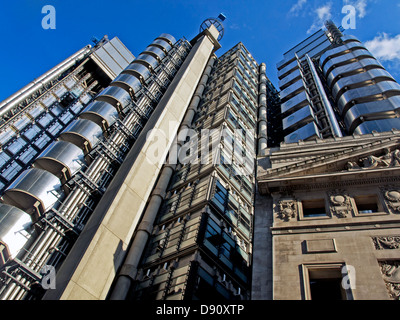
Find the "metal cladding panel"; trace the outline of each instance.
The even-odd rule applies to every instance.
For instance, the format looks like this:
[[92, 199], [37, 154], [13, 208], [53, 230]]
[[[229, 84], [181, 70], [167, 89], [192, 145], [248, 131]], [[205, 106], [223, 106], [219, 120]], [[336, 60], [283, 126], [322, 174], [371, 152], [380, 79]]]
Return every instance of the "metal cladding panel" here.
[[372, 118], [383, 117], [395, 117], [398, 111], [400, 111], [400, 96], [393, 96], [388, 99], [363, 103], [352, 106], [346, 113], [344, 119], [346, 126], [351, 133], [353, 131], [355, 126], [359, 125], [360, 122], [367, 121]]
[[289, 86], [291, 83], [301, 78], [302, 76], [300, 69], [297, 69], [291, 73], [281, 80], [279, 82], [279, 88], [282, 90]]
[[112, 45], [125, 60], [128, 64], [132, 62], [133, 61], [135, 57], [134, 56], [125, 46], [118, 37], [114, 37], [114, 38], [110, 40], [110, 42]]
[[156, 58], [155, 58], [151, 55], [143, 53], [142, 52], [135, 60], [135, 62], [140, 63], [154, 70], [159, 64], [159, 63]]
[[357, 127], [354, 131], [354, 134], [358, 134], [360, 135], [372, 133], [373, 131], [382, 132], [387, 132], [392, 130], [393, 129], [400, 130], [400, 122], [398, 118], [393, 118], [395, 119], [383, 119], [368, 121], [364, 122]]
[[166, 54], [163, 50], [156, 46], [150, 45], [142, 52], [145, 54], [149, 54], [156, 58], [156, 59], [161, 60], [166, 56]]
[[79, 118], [91, 120], [97, 124], [102, 127], [104, 126], [107, 128], [113, 124], [119, 116], [117, 110], [114, 106], [107, 102], [103, 101], [94, 101], [87, 106], [82, 112], [79, 116]]
[[118, 111], [120, 111], [124, 108], [130, 103], [131, 103], [131, 98], [129, 93], [125, 90], [120, 87], [110, 86], [106, 88], [96, 96], [95, 100], [98, 101], [104, 101], [109, 103], [116, 107]]
[[8, 188], [7, 188], [3, 197], [5, 203], [15, 206], [27, 212], [31, 212], [36, 205], [35, 205], [39, 200], [40, 204], [39, 209], [40, 213], [44, 213], [48, 209], [52, 207], [63, 194], [60, 181], [57, 177], [48, 171], [36, 168], [25, 170]]
[[171, 44], [169, 45], [174, 45], [176, 41], [176, 39], [171, 35], [166, 33], [162, 33], [158, 38], [157, 36], [157, 39], [161, 39], [165, 40], [169, 43]]
[[284, 130], [297, 127], [305, 123], [305, 122], [309, 122], [314, 120], [314, 114], [310, 106], [308, 105], [290, 115], [282, 120], [283, 128]]
[[331, 49], [327, 51], [323, 54], [321, 55], [319, 65], [323, 68], [326, 62], [333, 57], [334, 57], [341, 54], [346, 51], [352, 51], [356, 49], [365, 49], [365, 48], [360, 42], [356, 41], [354, 41], [333, 49]]
[[128, 66], [122, 73], [123, 74], [131, 74], [135, 76], [139, 79], [143, 81], [146, 81], [151, 75], [151, 73], [148, 67], [142, 64], [135, 62], [134, 62]]
[[131, 92], [131, 94], [135, 94], [142, 88], [142, 84], [138, 78], [134, 76], [129, 74], [123, 73], [116, 77], [112, 83], [111, 82], [111, 86], [116, 86], [120, 87], [129, 92]]
[[295, 69], [299, 67], [297, 59], [296, 59], [288, 65], [286, 66], [282, 69], [278, 71], [278, 77], [280, 80], [284, 78], [284, 77]]
[[305, 140], [316, 137], [320, 137], [320, 134], [318, 129], [315, 123], [311, 122], [309, 123], [290, 134], [285, 137], [285, 143], [294, 143], [299, 141], [300, 140]]
[[340, 78], [334, 85], [332, 89], [332, 93], [333, 97], [337, 100], [340, 92], [352, 87], [358, 87], [372, 83], [372, 81], [377, 82], [385, 80], [395, 81], [393, 77], [384, 69], [372, 69], [362, 73], [358, 73], [347, 77]]
[[91, 55], [94, 62], [112, 79], [113, 79], [124, 69], [131, 63], [134, 57], [118, 38], [114, 38], [109, 41], [95, 50]]
[[382, 65], [375, 59], [372, 59], [368, 58], [359, 61], [344, 65], [334, 69], [327, 75], [325, 74], [329, 86], [332, 87], [337, 80], [341, 77], [348, 76], [357, 73], [361, 71], [364, 71], [376, 68], [379, 68], [384, 69]]
[[40, 168], [46, 170], [50, 172], [60, 178], [63, 174], [62, 170], [65, 168], [68, 170], [68, 179], [79, 170], [85, 162], [84, 158], [84, 154], [82, 150], [78, 147], [70, 142], [64, 141], [57, 141], [52, 143], [49, 147], [44, 150], [35, 161], [34, 164], [36, 168]]
[[150, 44], [153, 45], [157, 46], [161, 48], [166, 52], [168, 52], [172, 47], [168, 42], [162, 39], [157, 39], [155, 40]]
[[364, 87], [354, 89], [347, 91], [341, 95], [339, 99], [337, 104], [339, 109], [342, 114], [348, 110], [350, 106], [356, 104], [376, 100], [386, 95], [400, 95], [400, 85], [393, 81], [383, 81], [376, 84]]
[[304, 83], [302, 79], [301, 79], [296, 82], [280, 92], [280, 97], [283, 102], [287, 101], [288, 100], [302, 91], [304, 91], [305, 90]]
[[324, 74], [328, 74], [331, 70], [343, 65], [347, 64], [367, 58], [374, 58], [373, 56], [368, 50], [364, 49], [358, 49], [356, 50], [351, 52], [331, 59], [327, 61], [323, 68], [323, 70]]
[[18, 208], [5, 204], [0, 204], [0, 240], [7, 245], [8, 250], [11, 256], [15, 257], [20, 249], [21, 249], [28, 240], [26, 236], [21, 233], [23, 229], [32, 223], [32, 220], [30, 215]]
[[86, 119], [76, 119], [61, 133], [59, 139], [61, 140], [70, 142], [76, 145], [83, 150], [87, 149], [85, 148], [87, 143], [90, 150], [91, 150], [98, 140], [103, 137], [103, 131], [101, 127], [94, 122]]

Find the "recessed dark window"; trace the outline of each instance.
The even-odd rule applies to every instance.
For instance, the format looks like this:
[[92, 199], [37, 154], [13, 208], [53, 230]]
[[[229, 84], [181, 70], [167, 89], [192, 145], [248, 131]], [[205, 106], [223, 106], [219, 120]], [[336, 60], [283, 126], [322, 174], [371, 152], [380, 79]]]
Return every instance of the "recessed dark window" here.
[[327, 269], [315, 269], [309, 270], [309, 286], [310, 290], [311, 300], [323, 300], [327, 301], [334, 300], [346, 300], [346, 293], [342, 286], [342, 276], [339, 268]]
[[377, 195], [366, 195], [364, 196], [357, 196], [354, 198], [357, 208], [359, 214], [362, 214], [379, 212], [378, 201]]
[[303, 217], [307, 218], [310, 217], [318, 217], [325, 216], [327, 215], [325, 205], [325, 200], [323, 199], [317, 199], [313, 200], [306, 200], [302, 201]]

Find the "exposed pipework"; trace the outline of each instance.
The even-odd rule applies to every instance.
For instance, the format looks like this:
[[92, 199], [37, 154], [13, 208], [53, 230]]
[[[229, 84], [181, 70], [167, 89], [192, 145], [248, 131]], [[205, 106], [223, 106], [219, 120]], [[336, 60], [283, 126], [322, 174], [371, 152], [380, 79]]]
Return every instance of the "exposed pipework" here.
[[316, 86], [322, 101], [322, 104], [325, 110], [333, 135], [337, 137], [341, 137], [343, 136], [336, 118], [332, 107], [326, 94], [321, 81], [319, 77], [315, 68], [314, 64], [308, 55], [309, 54], [305, 54], [306, 58], [312, 74]]
[[[153, 90], [160, 87], [156, 78], [162, 74], [166, 74], [166, 70], [156, 75], [154, 70], [161, 61], [155, 58], [149, 50], [148, 59], [156, 59], [156, 62], [151, 69], [146, 65], [146, 72], [136, 73], [128, 70], [141, 70], [145, 61], [133, 61], [121, 74], [133, 76], [140, 80], [133, 93], [128, 87], [122, 88], [120, 84], [112, 82], [108, 88], [118, 89], [118, 95], [108, 95], [106, 99], [102, 99], [103, 96], [101, 92], [88, 107], [84, 109], [75, 121], [63, 131], [60, 137], [62, 141], [54, 143], [41, 154], [36, 160], [37, 168], [46, 169], [39, 164], [44, 161], [53, 162], [53, 167], [47, 169], [58, 180], [64, 182], [75, 173], [83, 175], [89, 184], [76, 185], [57, 210], [49, 209], [58, 216], [68, 221], [72, 228], [81, 209], [77, 206], [87, 202], [91, 191], [91, 187], [100, 187], [94, 182], [99, 180], [109, 165], [111, 160], [116, 160], [121, 146], [125, 144], [127, 140], [139, 123], [138, 109], [142, 108], [150, 98], [144, 94], [140, 96], [140, 101], [135, 102], [135, 94], [147, 90]], [[63, 228], [54, 226], [48, 228], [35, 239], [34, 243], [29, 247], [30, 253], [23, 256], [20, 260], [29, 259], [27, 265], [38, 272], [43, 264], [51, 255], [50, 248], [56, 248], [63, 238]], [[63, 143], [66, 149], [75, 149], [77, 145], [83, 152], [85, 159], [91, 160], [92, 155], [100, 146], [104, 146], [109, 151], [114, 150], [112, 156], [106, 157], [99, 153], [90, 163], [89, 167], [83, 172], [86, 163], [79, 154], [79, 152], [71, 153], [72, 157], [80, 157], [79, 163], [59, 153], [60, 143]], [[186, 53], [186, 49], [182, 54], [180, 46], [173, 53], [169, 52], [174, 45], [175, 40], [171, 35], [161, 34], [147, 49], [152, 46], [164, 49], [165, 54], [169, 53], [171, 60]], [[23, 296], [24, 287], [29, 287], [31, 281], [18, 275], [19, 286], [12, 282], [0, 295], [2, 299], [9, 299]], [[93, 127], [99, 127], [101, 135], [108, 136], [110, 126], [114, 127], [111, 135], [103, 142], [103, 137], [97, 134], [99, 140], [95, 142], [92, 136], [85, 131], [85, 125], [79, 130], [75, 130], [76, 122], [83, 121]], [[47, 216], [46, 210], [39, 210], [39, 220]], [[58, 201], [62, 200], [60, 195], [65, 195], [61, 189], [57, 191], [52, 188], [53, 192], [58, 193]], [[153, 76], [155, 80], [146, 85], [145, 81]], [[46, 197], [42, 194], [36, 198], [43, 203], [42, 197]], [[99, 119], [103, 123], [107, 121], [107, 125], [100, 126]], [[13, 189], [9, 187], [5, 192], [12, 193]], [[30, 257], [36, 257], [34, 264]], [[65, 139], [69, 135], [76, 138]], [[49, 188], [54, 184], [54, 180], [51, 185], [42, 188]], [[110, 116], [110, 110], [116, 111], [111, 113], [113, 120]], [[25, 170], [20, 176], [26, 176]], [[31, 186], [31, 181], [25, 181]], [[93, 139], [93, 144], [88, 145]]]
[[2, 117], [27, 98], [35, 92], [40, 89], [66, 71], [84, 58], [87, 54], [91, 52], [92, 46], [88, 45], [83, 48], [68, 58], [24, 87], [0, 103], [0, 117]]
[[[159, 180], [151, 195], [150, 200], [140, 223], [122, 267], [110, 297], [111, 300], [122, 300], [126, 298], [132, 283], [136, 278], [138, 265], [148, 239], [151, 234], [156, 217], [165, 195], [169, 183], [174, 171], [176, 164], [171, 165], [169, 164], [163, 167]], [[209, 62], [202, 77], [180, 128], [179, 132], [185, 127], [189, 127], [191, 124], [207, 82], [213, 65], [216, 59], [213, 56]]]

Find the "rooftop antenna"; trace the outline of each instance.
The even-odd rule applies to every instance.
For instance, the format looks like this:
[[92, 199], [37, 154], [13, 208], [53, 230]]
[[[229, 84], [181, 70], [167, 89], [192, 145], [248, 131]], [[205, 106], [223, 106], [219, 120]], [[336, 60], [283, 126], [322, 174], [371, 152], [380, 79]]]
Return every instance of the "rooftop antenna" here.
[[226, 19], [226, 16], [222, 13], [220, 13], [217, 18], [209, 18], [203, 21], [203, 22], [200, 27], [200, 33], [207, 29], [212, 25], [214, 25], [219, 32], [219, 35], [217, 40], [220, 41], [222, 38], [224, 34], [224, 27], [222, 22]]

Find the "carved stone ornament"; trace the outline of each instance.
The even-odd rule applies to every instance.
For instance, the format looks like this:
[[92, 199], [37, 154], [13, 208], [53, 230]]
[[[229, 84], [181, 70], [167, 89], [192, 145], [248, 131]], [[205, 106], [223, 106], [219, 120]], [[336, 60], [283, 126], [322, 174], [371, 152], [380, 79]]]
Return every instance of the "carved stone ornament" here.
[[400, 247], [400, 236], [384, 236], [380, 237], [373, 237], [372, 239], [377, 250], [392, 249], [399, 249]]
[[346, 218], [350, 213], [351, 215], [352, 208], [350, 198], [348, 194], [343, 190], [337, 190], [327, 193], [329, 194], [330, 204], [330, 209], [332, 214], [335, 215], [340, 218]]
[[280, 201], [279, 202], [279, 215], [282, 220], [288, 221], [293, 218], [296, 218], [298, 210], [297, 209], [297, 204], [295, 200], [282, 200]]
[[358, 163], [353, 161], [346, 163], [345, 169], [350, 171], [353, 170], [368, 169], [379, 168], [392, 167], [396, 167], [400, 166], [400, 150], [396, 149], [392, 151], [385, 147], [383, 156], [377, 156], [371, 155], [364, 158], [358, 159]]
[[382, 261], [381, 263], [380, 261], [380, 266], [383, 278], [384, 279], [389, 296], [394, 300], [400, 300], [400, 261]]
[[400, 214], [400, 188], [393, 186], [388, 186], [390, 187], [385, 187], [381, 188], [381, 192], [383, 193], [385, 201], [387, 207], [390, 212], [396, 214]]

